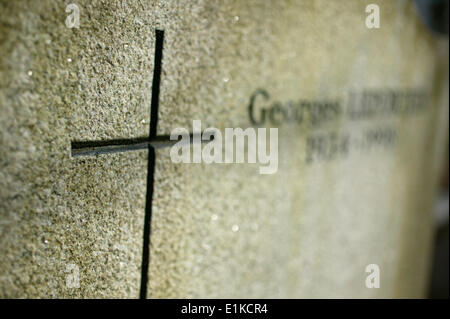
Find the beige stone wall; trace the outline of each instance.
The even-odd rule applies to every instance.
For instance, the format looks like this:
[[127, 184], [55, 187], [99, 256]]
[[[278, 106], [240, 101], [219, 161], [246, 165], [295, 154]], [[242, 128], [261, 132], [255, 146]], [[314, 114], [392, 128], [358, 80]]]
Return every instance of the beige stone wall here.
[[[381, 9], [381, 29], [366, 29], [364, 22], [366, 1], [147, 1], [74, 1], [80, 8], [80, 29], [66, 28], [66, 1], [9, 1], [0, 1], [0, 297], [136, 298], [139, 292], [146, 185], [147, 151], [79, 158], [70, 157], [70, 141], [139, 137], [148, 134], [155, 28], [166, 30], [159, 112], [158, 134], [169, 134], [174, 127], [191, 128], [193, 118], [202, 120], [204, 127], [251, 127], [247, 110], [250, 97], [259, 87], [268, 91], [273, 102], [334, 100], [346, 107], [350, 92], [376, 91], [425, 92], [431, 101], [416, 112], [397, 115], [382, 114], [364, 120], [352, 120], [343, 114], [318, 126], [286, 123], [279, 126], [279, 173], [259, 176], [257, 164], [172, 164], [168, 149], [157, 150], [150, 257], [148, 297], [422, 297], [426, 289], [433, 220], [431, 210], [442, 147], [448, 140], [448, 66], [439, 64], [436, 54], [438, 44], [421, 23], [411, 1], [377, 1]], [[378, 130], [395, 133], [395, 144], [365, 147], [352, 143], [348, 154], [331, 160], [307, 161], [307, 140], [331, 133], [359, 138]], [[365, 265], [374, 263], [381, 267], [381, 289], [365, 288]], [[80, 288], [69, 288], [66, 282], [74, 264], [79, 270]]]

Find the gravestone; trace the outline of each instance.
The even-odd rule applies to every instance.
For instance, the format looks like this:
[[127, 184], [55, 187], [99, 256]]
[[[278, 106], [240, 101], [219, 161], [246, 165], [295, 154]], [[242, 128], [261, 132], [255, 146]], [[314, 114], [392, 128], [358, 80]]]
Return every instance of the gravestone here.
[[[164, 298], [393, 297], [423, 297], [426, 290], [433, 225], [432, 207], [443, 147], [448, 141], [448, 63], [440, 54], [443, 45], [422, 23], [412, 1], [376, 1], [380, 8], [380, 28], [366, 28], [366, 1], [261, 1], [99, 1], [18, 1], [0, 1], [0, 177], [0, 297], [65, 298]], [[271, 175], [260, 175], [256, 164], [188, 164], [171, 162], [169, 146], [160, 148], [175, 127], [192, 128], [192, 120], [201, 120], [204, 128], [278, 127], [278, 171]], [[366, 288], [366, 266], [376, 263], [380, 270], [380, 288]]]

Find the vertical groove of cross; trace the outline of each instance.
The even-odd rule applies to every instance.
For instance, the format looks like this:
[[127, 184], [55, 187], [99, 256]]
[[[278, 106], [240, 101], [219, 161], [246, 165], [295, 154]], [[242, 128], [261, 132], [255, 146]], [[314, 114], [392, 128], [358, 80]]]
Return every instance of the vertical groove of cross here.
[[[141, 274], [140, 297], [142, 299], [147, 299], [148, 272], [150, 259], [150, 237], [151, 229], [152, 203], [154, 183], [155, 157], [155, 150], [149, 143], [148, 148], [147, 181], [147, 187], [144, 222], [142, 257]], [[149, 141], [155, 138], [157, 133], [158, 111], [162, 63], [162, 56], [164, 35], [164, 31], [160, 30], [155, 30], [155, 44], [154, 65], [150, 114]]]

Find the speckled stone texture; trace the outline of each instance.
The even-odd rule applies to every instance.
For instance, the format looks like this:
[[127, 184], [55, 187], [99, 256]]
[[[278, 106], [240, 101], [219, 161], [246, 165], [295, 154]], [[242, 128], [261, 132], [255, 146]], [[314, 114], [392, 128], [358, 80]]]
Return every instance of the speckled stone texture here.
[[[257, 164], [172, 164], [168, 149], [157, 150], [151, 241], [148, 298], [296, 297], [423, 297], [426, 287], [432, 232], [432, 204], [442, 147], [448, 140], [448, 65], [438, 63], [438, 43], [423, 26], [410, 1], [380, 1], [381, 29], [366, 29], [365, 5], [374, 1], [257, 1], [124, 1], [74, 0], [80, 8], [80, 29], [65, 27], [67, 1], [0, 1], [0, 297], [67, 298], [136, 298], [139, 294], [146, 185], [147, 151], [71, 159], [70, 142], [135, 137], [148, 135], [155, 27], [165, 31], [158, 134], [168, 134], [176, 127], [192, 128], [192, 119], [201, 119], [204, 127], [250, 127], [247, 107], [251, 95], [260, 87], [268, 91], [274, 101], [339, 99], [344, 105], [349, 91], [366, 89], [423, 90], [431, 94], [431, 105], [411, 116], [383, 116], [365, 121], [351, 121], [343, 117], [318, 128], [287, 123], [279, 126], [279, 171], [273, 175], [259, 175]], [[305, 163], [306, 136], [319, 132], [359, 132], [383, 124], [396, 129], [397, 139], [394, 147], [351, 152], [348, 157], [322, 162]], [[381, 268], [381, 289], [365, 288], [365, 266], [374, 263]], [[79, 289], [70, 285], [73, 264], [79, 269]]]

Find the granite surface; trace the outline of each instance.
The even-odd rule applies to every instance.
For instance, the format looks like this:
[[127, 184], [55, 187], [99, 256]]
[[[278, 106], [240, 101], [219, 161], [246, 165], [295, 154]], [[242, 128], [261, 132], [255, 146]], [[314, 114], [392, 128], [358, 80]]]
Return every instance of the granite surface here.
[[[279, 168], [276, 175], [259, 175], [256, 164], [173, 164], [168, 149], [157, 150], [153, 205], [148, 298], [298, 297], [422, 297], [426, 289], [432, 233], [432, 205], [442, 148], [448, 141], [448, 64], [443, 66], [436, 52], [440, 43], [425, 29], [410, 1], [380, 1], [381, 29], [365, 28], [365, 6], [372, 1], [245, 1], [129, 1], [75, 0], [80, 9], [80, 28], [68, 28], [65, 23], [67, 1], [0, 0], [0, 297], [65, 298], [135, 298], [139, 296], [148, 152], [142, 151], [82, 158], [71, 158], [70, 142], [147, 136], [149, 128], [155, 28], [165, 31], [158, 134], [168, 134], [176, 127], [192, 128], [192, 119], [200, 119], [205, 127], [251, 127], [248, 112], [249, 97], [260, 87], [268, 91], [273, 101], [334, 100], [346, 105], [349, 91], [361, 92], [365, 89], [426, 92], [430, 102], [415, 114], [383, 115], [358, 121], [341, 116], [318, 126], [284, 123], [279, 126]], [[395, 133], [395, 145], [351, 149], [347, 156], [309, 163], [305, 158], [308, 138], [317, 134], [360, 135], [374, 129]], [[381, 289], [365, 288], [365, 266], [375, 263], [381, 268]], [[73, 276], [78, 275], [79, 285], [73, 286]]]

